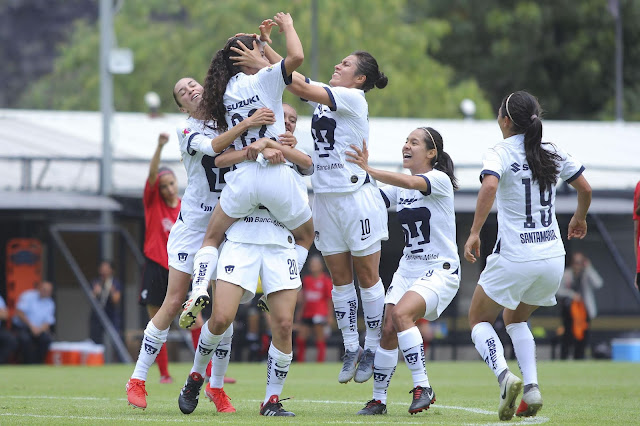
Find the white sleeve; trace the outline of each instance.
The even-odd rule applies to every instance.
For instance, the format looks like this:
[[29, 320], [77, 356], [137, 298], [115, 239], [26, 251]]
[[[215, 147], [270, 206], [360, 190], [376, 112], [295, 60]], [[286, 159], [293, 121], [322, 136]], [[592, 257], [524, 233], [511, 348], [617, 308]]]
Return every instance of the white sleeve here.
[[213, 156], [219, 154], [214, 151], [211, 142], [212, 138], [206, 136], [198, 131], [199, 129], [192, 129], [186, 121], [180, 126], [176, 130], [178, 136], [180, 147], [180, 151], [192, 155], [196, 151], [201, 152], [206, 155]]
[[334, 107], [330, 106], [331, 110], [350, 116], [357, 116], [368, 115], [368, 106], [366, 100], [362, 95], [360, 91], [344, 87], [333, 87], [325, 86], [325, 89], [329, 95], [333, 103]]
[[570, 183], [579, 177], [583, 172], [585, 168], [580, 162], [569, 154], [565, 152], [561, 149], [556, 146], [556, 153], [561, 157], [561, 161], [559, 163], [559, 178], [568, 183]]
[[387, 208], [397, 205], [397, 201], [398, 187], [390, 185], [379, 188], [382, 197], [384, 201]]
[[292, 80], [292, 75], [288, 75], [287, 76], [283, 58], [279, 63], [273, 64], [271, 66], [263, 68], [256, 74], [257, 84], [261, 93], [268, 97], [275, 102], [281, 101], [283, 93], [287, 85], [291, 84]]
[[483, 167], [480, 176], [480, 182], [485, 175], [491, 175], [496, 176], [499, 180], [502, 175], [504, 171], [504, 167], [502, 159], [498, 153], [495, 148], [492, 148], [484, 154], [483, 159]]
[[450, 178], [443, 172], [435, 171], [431, 170], [425, 174], [418, 174], [417, 176], [421, 177], [427, 182], [428, 188], [426, 192], [422, 192], [423, 195], [428, 196], [450, 196], [453, 191], [453, 187]]

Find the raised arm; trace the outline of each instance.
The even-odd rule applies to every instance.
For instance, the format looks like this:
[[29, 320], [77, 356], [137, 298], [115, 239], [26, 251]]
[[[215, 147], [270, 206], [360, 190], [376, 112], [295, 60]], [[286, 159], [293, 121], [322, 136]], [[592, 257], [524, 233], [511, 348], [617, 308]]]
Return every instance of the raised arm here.
[[284, 33], [286, 42], [287, 55], [284, 60], [284, 63], [287, 75], [291, 75], [302, 63], [304, 59], [304, 55], [302, 45], [293, 24], [293, 20], [288, 13], [279, 12], [274, 17], [274, 21], [278, 24], [280, 31]]
[[587, 233], [587, 225], [586, 218], [589, 206], [590, 206], [592, 195], [592, 191], [590, 186], [585, 177], [582, 175], [569, 184], [577, 190], [578, 204], [575, 212], [569, 223], [568, 234], [568, 239], [576, 238], [583, 239]]
[[402, 173], [386, 171], [373, 168], [368, 164], [368, 151], [366, 141], [363, 140], [363, 147], [361, 151], [356, 145], [351, 145], [351, 147], [355, 152], [346, 151], [345, 153], [352, 158], [347, 158], [347, 161], [358, 165], [372, 177], [377, 180], [384, 183], [395, 186], [408, 189], [415, 189], [426, 193], [429, 189], [426, 180], [418, 176], [409, 175]]
[[166, 133], [160, 133], [157, 146], [150, 163], [149, 170], [148, 181], [150, 185], [154, 185], [157, 179], [158, 171], [160, 162], [161, 154], [163, 148], [169, 140], [169, 135]]

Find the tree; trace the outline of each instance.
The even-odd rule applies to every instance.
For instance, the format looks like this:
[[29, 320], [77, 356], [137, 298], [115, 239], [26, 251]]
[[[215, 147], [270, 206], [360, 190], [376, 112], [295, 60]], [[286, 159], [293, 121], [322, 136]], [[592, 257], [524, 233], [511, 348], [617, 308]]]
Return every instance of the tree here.
[[[439, 45], [440, 40], [449, 29], [448, 24], [438, 20], [426, 19], [415, 23], [409, 22], [411, 13], [405, 1], [370, 0], [365, 3], [353, 0], [338, 2], [319, 0], [319, 80], [328, 82], [334, 65], [354, 50], [369, 50], [377, 59], [381, 69], [389, 78], [389, 85], [383, 90], [373, 89], [368, 96], [371, 116], [426, 117], [460, 117], [459, 104], [463, 98], [471, 98], [477, 103], [477, 116], [488, 118], [494, 115], [485, 96], [473, 77], [454, 79], [455, 71], [425, 54], [428, 48]], [[223, 46], [228, 37], [238, 32], [255, 32], [261, 20], [283, 10], [291, 12], [308, 57], [300, 70], [308, 76], [310, 72], [311, 19], [309, 1], [274, 0], [267, 3], [242, 0], [231, 2], [213, 2], [206, 0], [191, 0], [173, 1], [150, 0], [125, 2], [114, 22], [118, 45], [134, 50], [135, 69], [132, 74], [114, 76], [115, 108], [120, 111], [144, 111], [143, 94], [152, 89], [161, 95], [163, 111], [175, 111], [171, 93], [176, 80], [188, 74], [202, 81], [214, 52]], [[71, 43], [61, 47], [54, 72], [32, 85], [21, 99], [21, 106], [27, 108], [82, 109], [98, 109], [99, 90], [98, 67], [99, 36], [97, 25], [81, 21], [74, 25]], [[283, 37], [274, 32], [274, 49], [285, 52]], [[297, 99], [287, 95], [287, 100], [301, 107]]]
[[[488, 95], [495, 108], [506, 94], [519, 89], [528, 90], [539, 97], [548, 117], [560, 119], [596, 119], [613, 117], [614, 91], [614, 51], [615, 43], [613, 18], [607, 9], [608, 0], [582, 0], [578, 2], [571, 0], [484, 0], [480, 2], [469, 0], [435, 0], [428, 2], [411, 0], [409, 4], [416, 22], [427, 17], [449, 23], [451, 31], [441, 39], [441, 43], [427, 50], [433, 57], [457, 70], [455, 79], [476, 80]], [[627, 119], [640, 119], [640, 80], [637, 73], [640, 68], [640, 25], [640, 3], [632, 0], [621, 0], [624, 28], [624, 79]]]

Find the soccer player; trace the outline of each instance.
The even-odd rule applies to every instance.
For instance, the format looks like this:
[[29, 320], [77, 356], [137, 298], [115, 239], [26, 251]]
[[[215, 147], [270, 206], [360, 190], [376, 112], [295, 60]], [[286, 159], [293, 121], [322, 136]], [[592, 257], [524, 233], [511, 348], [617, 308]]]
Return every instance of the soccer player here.
[[509, 370], [505, 360], [503, 346], [492, 326], [501, 310], [524, 380], [524, 393], [516, 414], [527, 417], [536, 415], [543, 403], [538, 384], [534, 338], [526, 321], [539, 306], [551, 306], [556, 304], [555, 295], [562, 279], [565, 262], [565, 252], [555, 214], [555, 188], [558, 178], [563, 179], [577, 190], [577, 207], [568, 227], [568, 238], [584, 238], [587, 232], [586, 216], [591, 200], [591, 188], [583, 174], [584, 166], [553, 143], [542, 142], [541, 110], [536, 98], [525, 91], [518, 91], [504, 97], [499, 108], [497, 120], [504, 138], [485, 154], [480, 177], [482, 181], [470, 234], [464, 248], [464, 258], [473, 263], [480, 254], [480, 231], [496, 198], [499, 226], [497, 240], [493, 253], [489, 255], [472, 298], [469, 314], [472, 341], [482, 358], [497, 377], [500, 388], [500, 399], [498, 413], [500, 420], [510, 420], [516, 411], [515, 401], [523, 387], [523, 381]]
[[193, 367], [179, 398], [179, 406], [184, 413], [193, 411], [197, 406], [201, 383], [196, 380], [208, 363], [236, 315], [239, 304], [248, 302], [255, 295], [259, 276], [269, 305], [272, 340], [268, 353], [266, 394], [259, 413], [265, 416], [295, 416], [283, 408], [279, 398], [292, 360], [292, 325], [298, 291], [301, 285], [294, 239], [292, 233], [265, 208], [260, 207], [243, 219], [234, 223], [227, 231], [227, 239], [221, 251], [217, 267], [217, 278], [213, 300], [212, 316], [202, 329]]
[[374, 359], [374, 370], [373, 397], [358, 414], [365, 415], [386, 414], [387, 390], [398, 361], [398, 346], [402, 351], [402, 355], [413, 377], [413, 399], [408, 411], [412, 414], [428, 409], [435, 400], [435, 394], [429, 382], [425, 364], [424, 345], [422, 335], [415, 323], [418, 319], [436, 320], [450, 303], [458, 291], [460, 280], [460, 265], [456, 241], [456, 231], [454, 205], [454, 192], [457, 188], [453, 162], [443, 148], [443, 137], [432, 127], [420, 127], [409, 134], [402, 149], [403, 167], [410, 170], [411, 175], [374, 169], [368, 165], [368, 151], [365, 143], [362, 149], [354, 146], [355, 153], [348, 151], [349, 161], [358, 165], [376, 180], [388, 184], [380, 189], [387, 207], [396, 206], [398, 218], [402, 226], [405, 238], [403, 254], [385, 297], [385, 311], [381, 342]]
[[[139, 408], [147, 408], [145, 383], [149, 367], [166, 341], [170, 325], [180, 310], [189, 289], [195, 253], [201, 245], [209, 218], [224, 184], [224, 174], [230, 169], [216, 166], [216, 157], [229, 146], [238, 135], [252, 127], [273, 123], [275, 119], [273, 112], [265, 108], [258, 109], [252, 116], [239, 125], [223, 133], [216, 129], [215, 123], [201, 119], [197, 112], [197, 107], [201, 101], [203, 89], [199, 83], [191, 78], [182, 78], [175, 85], [173, 94], [180, 111], [189, 114], [188, 118], [177, 127], [182, 159], [188, 175], [188, 182], [182, 205], [175, 213], [176, 222], [165, 245], [161, 246], [162, 241], [155, 240], [154, 252], [163, 252], [169, 267], [167, 293], [160, 298], [160, 288], [156, 294], [161, 305], [146, 326], [136, 367], [126, 387], [129, 405]], [[222, 389], [222, 381], [228, 365], [232, 330], [230, 326], [226, 338], [220, 346], [227, 351], [226, 356], [215, 360], [211, 380], [213, 386], [221, 390], [215, 394], [220, 398], [212, 398], [220, 411], [228, 410], [232, 407]], [[238, 162], [246, 158], [247, 152], [232, 152]], [[161, 135], [159, 147], [167, 143], [169, 135]], [[172, 193], [177, 193], [173, 179]]]
[[333, 311], [333, 306], [331, 300], [332, 284], [330, 278], [324, 269], [324, 264], [321, 255], [313, 255], [309, 261], [309, 274], [302, 278], [302, 291], [298, 294], [300, 305], [296, 321], [297, 326], [296, 345], [296, 361], [305, 362], [306, 342], [312, 329], [317, 349], [316, 362], [325, 362], [326, 348], [325, 328], [328, 323], [329, 313]]
[[[288, 161], [284, 164], [269, 165], [262, 161], [262, 156], [258, 157], [259, 162], [249, 161], [238, 164], [237, 169], [226, 177], [226, 186], [221, 194], [219, 206], [212, 214], [202, 247], [196, 256], [192, 294], [185, 304], [180, 320], [180, 326], [187, 328], [191, 327], [197, 314], [211, 301], [206, 290], [217, 261], [218, 249], [230, 224], [239, 218], [244, 217], [259, 205], [263, 205], [282, 223], [291, 230], [296, 238], [299, 268], [303, 266], [313, 239], [313, 227], [306, 186], [294, 170], [292, 162], [311, 173], [311, 159], [306, 155], [303, 163], [296, 161], [294, 152], [285, 148], [283, 153]], [[260, 138], [266, 137], [275, 139], [285, 131], [282, 95], [285, 88], [291, 81], [291, 74], [303, 62], [303, 50], [290, 15], [280, 12], [274, 18], [286, 39], [288, 56], [276, 64], [263, 68], [243, 65], [237, 66], [231, 58], [241, 46], [248, 50], [261, 49], [252, 36], [242, 35], [231, 38], [224, 47], [215, 54], [208, 71], [200, 110], [206, 118], [215, 120], [222, 129], [232, 128], [253, 115], [256, 109], [263, 106], [271, 109], [276, 114], [276, 123], [242, 133], [233, 143], [237, 151], [252, 145]], [[262, 147], [253, 146], [249, 152], [261, 151]]]

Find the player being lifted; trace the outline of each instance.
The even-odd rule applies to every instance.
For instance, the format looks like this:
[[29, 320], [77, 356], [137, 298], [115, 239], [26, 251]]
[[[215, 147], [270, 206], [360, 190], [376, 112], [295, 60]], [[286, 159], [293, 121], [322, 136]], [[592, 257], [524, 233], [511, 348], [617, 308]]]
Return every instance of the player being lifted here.
[[[257, 161], [248, 161], [238, 164], [236, 170], [226, 176], [226, 185], [221, 194], [219, 204], [211, 216], [202, 247], [195, 256], [193, 290], [180, 317], [180, 326], [188, 328], [193, 325], [196, 315], [210, 302], [207, 287], [217, 262], [219, 245], [223, 242], [225, 232], [234, 221], [247, 215], [259, 205], [265, 206], [277, 220], [290, 229], [296, 238], [296, 250], [298, 254], [298, 269], [304, 264], [310, 247], [313, 242], [313, 227], [306, 186], [293, 168], [292, 161], [300, 165], [299, 170], [311, 173], [311, 160], [307, 155], [302, 163], [295, 161], [295, 152], [284, 145], [282, 151], [288, 161], [284, 164], [270, 165], [263, 162], [260, 155]], [[241, 46], [249, 50], [262, 49], [252, 36], [240, 35], [232, 38], [214, 55], [205, 81], [203, 97], [199, 112], [207, 119], [215, 120], [222, 131], [236, 126], [254, 114], [259, 107], [267, 107], [273, 111], [276, 117], [276, 123], [242, 133], [234, 142], [235, 149], [240, 150], [255, 143], [261, 138], [276, 138], [285, 131], [282, 98], [283, 91], [290, 82], [292, 73], [303, 62], [303, 50], [290, 15], [280, 12], [273, 18], [286, 38], [287, 56], [277, 64], [263, 68], [244, 65], [237, 66], [232, 58]], [[259, 151], [264, 147], [256, 145], [255, 149]]]
[[347, 152], [352, 158], [348, 160], [360, 166], [376, 180], [389, 184], [380, 189], [387, 206], [396, 206], [405, 237], [405, 245], [400, 263], [386, 294], [384, 321], [381, 341], [374, 360], [373, 397], [358, 414], [369, 415], [385, 414], [388, 386], [397, 364], [399, 347], [413, 378], [413, 399], [408, 411], [413, 414], [427, 409], [436, 400], [426, 372], [423, 338], [414, 321], [422, 318], [436, 320], [450, 303], [458, 291], [460, 280], [460, 268], [456, 239], [456, 231], [454, 205], [454, 190], [458, 188], [451, 157], [443, 149], [443, 140], [441, 135], [432, 127], [422, 127], [410, 132], [402, 149], [403, 167], [410, 170], [411, 175], [374, 169], [368, 165], [368, 152], [365, 144], [362, 149], [354, 146], [355, 153]]

